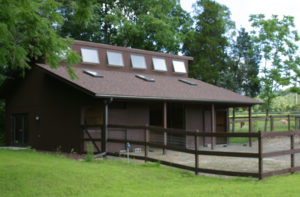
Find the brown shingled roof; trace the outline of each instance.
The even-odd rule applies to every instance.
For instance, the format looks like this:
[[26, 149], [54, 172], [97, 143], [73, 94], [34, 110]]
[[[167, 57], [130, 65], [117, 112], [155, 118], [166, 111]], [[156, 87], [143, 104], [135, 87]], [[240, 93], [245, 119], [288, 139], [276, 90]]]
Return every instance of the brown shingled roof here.
[[156, 82], [148, 82], [136, 77], [136, 73], [129, 72], [111, 71], [96, 69], [92, 69], [103, 76], [103, 78], [95, 78], [83, 72], [86, 69], [82, 67], [73, 67], [74, 71], [77, 75], [79, 79], [72, 80], [69, 75], [66, 69], [62, 66], [56, 69], [52, 69], [48, 65], [42, 64], [38, 64], [37, 66], [64, 80], [65, 81], [77, 86], [82, 89], [87, 91], [97, 97], [111, 97], [115, 98], [138, 99], [177, 100], [186, 101], [209, 102], [228, 103], [252, 105], [253, 104], [259, 104], [262, 102], [233, 92], [192, 78], [183, 78], [197, 84], [197, 86], [190, 85], [179, 81], [181, 77], [173, 76], [152, 75], [148, 74], [146, 76], [154, 79]]

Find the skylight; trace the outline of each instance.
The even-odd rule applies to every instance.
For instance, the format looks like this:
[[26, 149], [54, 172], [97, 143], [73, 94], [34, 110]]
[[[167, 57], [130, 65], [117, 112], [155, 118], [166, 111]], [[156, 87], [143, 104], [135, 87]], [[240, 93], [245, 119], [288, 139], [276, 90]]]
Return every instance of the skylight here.
[[153, 62], [154, 70], [159, 71], [167, 71], [166, 63], [165, 59], [159, 58], [153, 58], [155, 57], [152, 58]]
[[197, 86], [197, 84], [188, 80], [184, 79], [180, 79], [182, 78], [178, 79], [179, 81], [193, 86]]
[[81, 48], [82, 61], [86, 63], [94, 63], [98, 64], [100, 63], [98, 54], [98, 50], [97, 49], [93, 49]]
[[143, 75], [138, 74], [134, 76], [138, 77], [137, 78], [150, 82], [155, 82], [155, 80], [151, 78], [147, 77]]
[[118, 66], [122, 67], [124, 66], [122, 53], [110, 51], [107, 51], [108, 63], [109, 65], [114, 66]]
[[186, 68], [184, 62], [182, 61], [173, 60], [173, 64], [174, 72], [179, 73], [186, 73]]
[[100, 75], [98, 72], [90, 70], [83, 70], [84, 73], [94, 77], [103, 78], [103, 75]]
[[141, 55], [133, 55], [132, 53], [131, 57], [132, 67], [138, 69], [146, 69], [147, 66], [146, 65], [145, 57]]

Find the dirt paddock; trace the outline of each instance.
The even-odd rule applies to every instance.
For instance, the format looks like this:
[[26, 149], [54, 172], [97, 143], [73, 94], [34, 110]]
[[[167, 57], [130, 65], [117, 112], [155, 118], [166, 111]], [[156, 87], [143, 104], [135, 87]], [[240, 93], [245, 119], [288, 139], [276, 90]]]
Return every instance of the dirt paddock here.
[[[258, 158], [243, 158], [235, 157], [213, 156], [199, 155], [199, 168], [203, 168], [221, 170], [235, 171], [246, 172], [258, 172]], [[168, 161], [184, 165], [191, 166], [195, 166], [195, 158], [194, 154], [185, 153], [173, 151], [168, 150], [166, 155], [162, 155], [162, 149], [156, 149], [150, 147], [149, 157], [161, 160]], [[263, 153], [271, 152], [290, 149], [290, 138], [286, 137], [277, 137], [273, 138], [263, 138]], [[284, 169], [290, 167], [291, 164], [290, 159], [290, 155], [281, 156], [266, 158], [263, 159], [263, 172]], [[258, 153], [258, 143], [256, 140], [250, 148], [247, 144], [230, 144], [226, 146], [222, 145], [216, 145], [213, 151], [238, 152], [245, 152]], [[300, 166], [300, 154], [295, 154], [295, 166]], [[295, 149], [300, 147], [300, 137], [296, 135], [295, 140]], [[204, 147], [200, 146], [198, 150], [211, 150], [210, 147]], [[139, 153], [131, 153], [131, 155], [144, 155], [143, 151]]]

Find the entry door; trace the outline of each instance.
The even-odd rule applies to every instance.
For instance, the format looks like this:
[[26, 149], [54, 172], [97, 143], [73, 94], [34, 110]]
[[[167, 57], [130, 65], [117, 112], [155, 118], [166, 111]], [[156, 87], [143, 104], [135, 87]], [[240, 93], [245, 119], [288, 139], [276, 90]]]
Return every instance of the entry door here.
[[15, 114], [12, 116], [12, 120], [13, 136], [14, 134], [13, 141], [13, 145], [18, 146], [27, 146], [28, 144], [28, 119], [27, 114]]
[[[227, 112], [225, 111], [216, 111], [216, 132], [219, 133], [225, 133], [226, 131], [227, 126], [226, 121]], [[217, 137], [216, 139], [216, 143], [219, 144], [226, 144], [227, 142], [227, 138], [225, 137]]]

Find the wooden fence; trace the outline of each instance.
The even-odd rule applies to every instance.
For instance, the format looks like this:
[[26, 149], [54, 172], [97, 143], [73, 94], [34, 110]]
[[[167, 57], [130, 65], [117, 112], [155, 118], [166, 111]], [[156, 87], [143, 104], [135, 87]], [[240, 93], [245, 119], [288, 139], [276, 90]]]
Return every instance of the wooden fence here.
[[[169, 129], [150, 126], [140, 126], [118, 125], [107, 125], [107, 128], [121, 129], [126, 133], [127, 129], [136, 130], [143, 130], [144, 134], [144, 140], [129, 140], [126, 136], [122, 139], [107, 138], [107, 142], [126, 144], [128, 142], [134, 145], [139, 145], [144, 147], [143, 155], [131, 155], [132, 158], [153, 162], [159, 162], [162, 164], [182, 169], [193, 171], [197, 174], [200, 173], [205, 173], [230, 176], [251, 177], [262, 179], [269, 176], [296, 172], [300, 170], [300, 166], [295, 166], [295, 154], [300, 153], [300, 149], [295, 149], [294, 138], [296, 135], [300, 135], [300, 131], [288, 131], [281, 132], [263, 133], [260, 131], [256, 133], [219, 133], [192, 131], [173, 129]], [[258, 150], [256, 153], [248, 152], [233, 152], [205, 150], [199, 150], [198, 139], [200, 137], [210, 138], [221, 137], [227, 137], [225, 138], [233, 137], [258, 138]], [[225, 157], [252, 158], [258, 159], [257, 172], [244, 172], [212, 169], [200, 168], [199, 165], [199, 155], [203, 155]], [[160, 148], [164, 150], [171, 150], [191, 154], [193, 154], [195, 158], [195, 163], [194, 167], [180, 164], [178, 163], [161, 160], [149, 157], [149, 147]], [[193, 150], [184, 147], [174, 146], [166, 144], [167, 140], [163, 140], [163, 144], [149, 141], [149, 130], [159, 132], [161, 132], [165, 138], [170, 134], [174, 134], [188, 136], [193, 136], [195, 145]], [[277, 151], [265, 153], [263, 151], [263, 138], [268, 137], [277, 137], [280, 136], [285, 136], [290, 137], [290, 148], [286, 150]], [[290, 167], [285, 169], [265, 172], [263, 170], [263, 159], [265, 158], [277, 156], [281, 156], [283, 155], [290, 155]], [[93, 143], [98, 153], [102, 152], [95, 142], [99, 141], [103, 143], [102, 138], [94, 138], [89, 134], [88, 129], [98, 127], [102, 128], [104, 125], [82, 125], [83, 130], [86, 134], [87, 138], [83, 137], [83, 141], [88, 141]], [[124, 157], [127, 155], [111, 152], [107, 152], [106, 155]]]
[[[290, 128], [292, 119], [294, 119], [296, 129], [300, 129], [300, 115], [272, 115], [268, 116], [252, 116], [251, 119], [252, 121], [261, 120], [265, 120], [269, 121], [269, 127], [270, 132], [273, 132], [275, 127], [274, 126], [274, 120], [279, 118], [282, 119], [287, 120], [286, 124], [288, 124], [288, 128], [289, 128]], [[232, 132], [235, 132], [235, 123], [244, 123], [249, 122], [249, 116], [240, 116], [238, 117], [230, 117], [230, 123], [232, 126], [231, 128]]]

